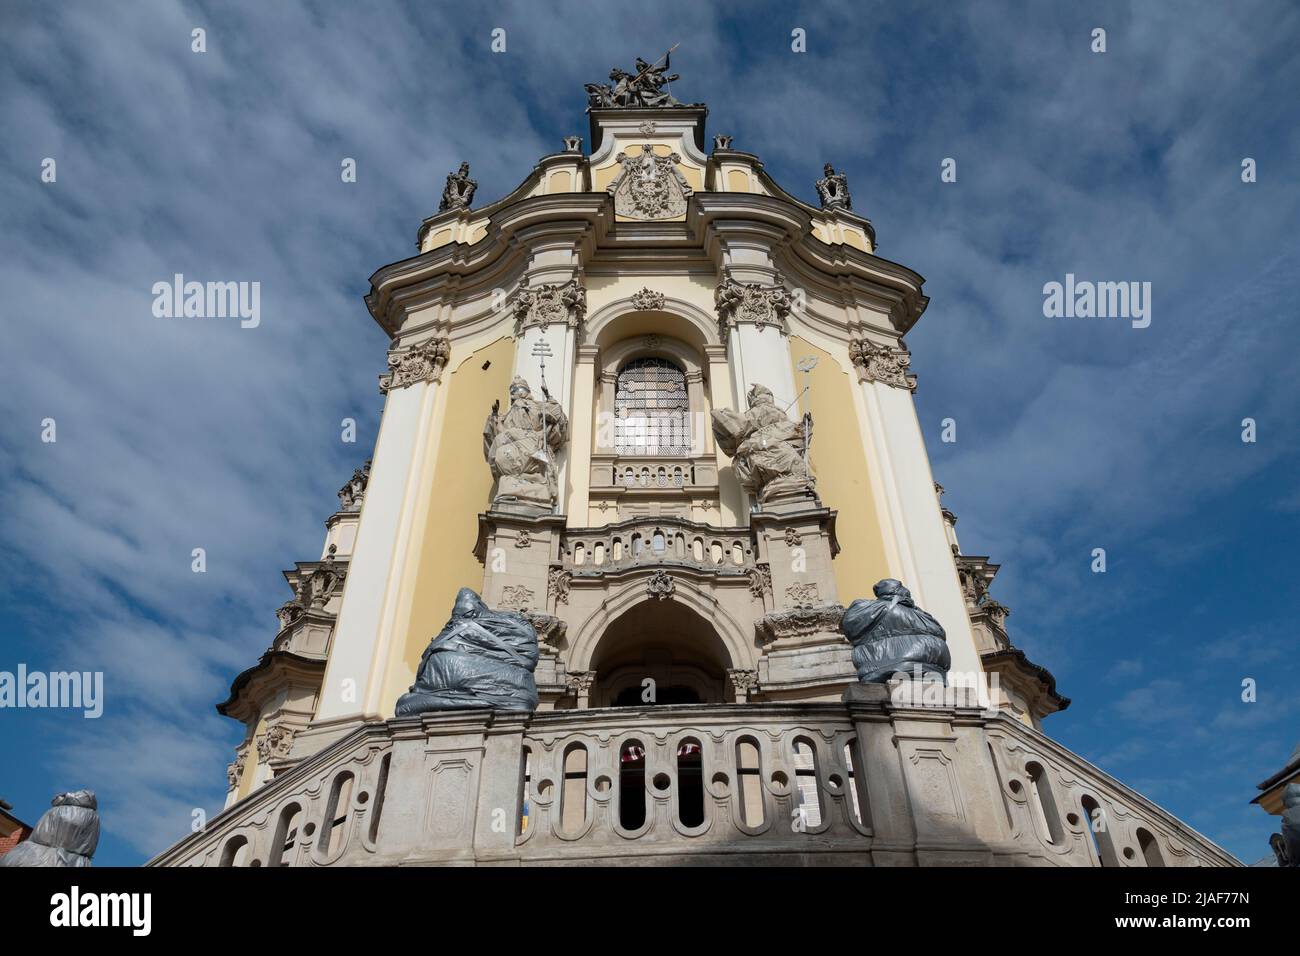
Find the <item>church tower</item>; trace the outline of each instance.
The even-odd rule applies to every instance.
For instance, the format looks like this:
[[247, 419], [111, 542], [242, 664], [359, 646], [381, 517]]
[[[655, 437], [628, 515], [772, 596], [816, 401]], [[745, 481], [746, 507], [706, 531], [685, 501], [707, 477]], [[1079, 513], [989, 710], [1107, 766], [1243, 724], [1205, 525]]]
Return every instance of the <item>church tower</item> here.
[[[557, 863], [611, 859], [806, 862], [810, 853], [862, 864], [1232, 865], [1232, 857], [1173, 817], [1042, 734], [1043, 718], [1068, 705], [1049, 673], [1009, 642], [1005, 609], [987, 593], [998, 565], [961, 552], [924, 448], [905, 338], [929, 305], [920, 274], [876, 254], [876, 233], [841, 173], [826, 165], [814, 206], [785, 191], [730, 135], [705, 136], [706, 106], [680, 103], [667, 92], [666, 60], [588, 87], [589, 145], [570, 135], [505, 197], [481, 203], [467, 163], [448, 177], [439, 211], [419, 225], [417, 255], [377, 270], [365, 306], [390, 337], [381, 425], [371, 461], [344, 487], [319, 560], [297, 564], [271, 649], [237, 680], [219, 711], [246, 724], [224, 813], [156, 859], [162, 865], [298, 865], [492, 862]], [[487, 609], [520, 612], [537, 633], [536, 708], [400, 713], [397, 706], [464, 587], [479, 593]], [[942, 627], [947, 681], [860, 683], [844, 610], [890, 580]]]

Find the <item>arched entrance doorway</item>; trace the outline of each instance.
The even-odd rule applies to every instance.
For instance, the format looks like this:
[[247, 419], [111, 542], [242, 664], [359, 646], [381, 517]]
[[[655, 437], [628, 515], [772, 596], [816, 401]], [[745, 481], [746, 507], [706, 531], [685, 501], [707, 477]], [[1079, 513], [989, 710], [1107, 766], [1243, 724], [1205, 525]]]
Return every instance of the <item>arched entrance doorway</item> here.
[[683, 604], [669, 600], [648, 600], [630, 608], [607, 626], [590, 660], [595, 677], [590, 696], [590, 706], [599, 707], [697, 703], [721, 703], [727, 701], [727, 669], [733, 666], [725, 646], [708, 621]]

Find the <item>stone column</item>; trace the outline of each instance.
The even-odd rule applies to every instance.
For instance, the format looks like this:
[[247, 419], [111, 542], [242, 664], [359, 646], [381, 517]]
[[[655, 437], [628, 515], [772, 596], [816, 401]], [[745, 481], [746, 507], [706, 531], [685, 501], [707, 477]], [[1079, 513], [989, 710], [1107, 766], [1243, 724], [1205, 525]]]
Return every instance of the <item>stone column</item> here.
[[850, 353], [857, 368], [868, 421], [863, 440], [869, 456], [878, 468], [901, 567], [900, 578], [912, 593], [917, 605], [932, 613], [945, 629], [955, 678], [982, 674], [983, 670], [953, 559], [919, 420], [912, 396], [913, 382], [907, 374], [907, 351], [859, 339], [850, 342]]
[[402, 567], [415, 524], [415, 511], [424, 489], [431, 482], [434, 463], [431, 436], [435, 435], [441, 395], [440, 380], [451, 351], [448, 340], [436, 337], [389, 352], [389, 373], [381, 378], [381, 391], [386, 397], [366, 492], [366, 503], [360, 519], [324, 679], [321, 698], [312, 730], [300, 736], [295, 756], [309, 753], [344, 734], [359, 721], [379, 718], [385, 708], [381, 700], [388, 647], [394, 631]]
[[573, 402], [570, 414], [569, 473], [567, 504], [560, 509], [568, 515], [570, 526], [585, 526], [588, 522], [590, 499], [591, 457], [594, 444], [593, 428], [595, 424], [596, 368], [598, 350], [595, 346], [585, 345], [577, 347], [573, 384]]

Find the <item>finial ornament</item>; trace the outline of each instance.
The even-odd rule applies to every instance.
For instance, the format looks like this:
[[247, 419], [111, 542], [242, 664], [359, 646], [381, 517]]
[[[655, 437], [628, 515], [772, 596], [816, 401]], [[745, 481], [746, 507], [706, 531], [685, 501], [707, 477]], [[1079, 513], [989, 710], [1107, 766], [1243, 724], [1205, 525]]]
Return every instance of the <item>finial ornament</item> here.
[[469, 176], [470, 167], [468, 162], [461, 162], [458, 171], [448, 174], [445, 186], [439, 207], [439, 212], [455, 209], [465, 209], [471, 206], [478, 183]]
[[824, 177], [816, 182], [816, 187], [820, 197], [822, 208], [827, 209], [835, 208], [852, 209], [851, 197], [847, 184], [847, 176], [842, 172], [836, 173], [832, 165], [828, 162], [824, 167]]

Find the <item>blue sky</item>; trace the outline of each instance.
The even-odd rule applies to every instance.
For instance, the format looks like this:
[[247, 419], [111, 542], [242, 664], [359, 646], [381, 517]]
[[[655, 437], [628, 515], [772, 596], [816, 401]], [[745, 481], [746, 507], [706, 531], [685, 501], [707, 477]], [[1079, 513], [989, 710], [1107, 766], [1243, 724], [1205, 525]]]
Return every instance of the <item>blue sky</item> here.
[[[435, 209], [446, 172], [468, 159], [483, 203], [506, 193], [568, 133], [587, 135], [582, 85], [678, 43], [676, 96], [710, 105], [710, 131], [729, 133], [791, 191], [811, 201], [824, 161], [847, 171], [856, 208], [876, 223], [881, 254], [923, 273], [932, 305], [910, 337], [920, 419], [965, 551], [1004, 563], [993, 594], [1012, 608], [1012, 640], [1054, 672], [1072, 708], [1048, 720], [1048, 732], [1250, 862], [1265, 856], [1273, 820], [1247, 802], [1300, 738], [1299, 589], [1289, 557], [1300, 522], [1297, 374], [1300, 192], [1300, 11], [1291, 3], [940, 3], [376, 4], [362, 15], [350, 3], [5, 3], [0, 46], [0, 269], [4, 347], [0, 352], [0, 670], [104, 670], [107, 711], [96, 721], [63, 711], [0, 711], [0, 793], [33, 823], [59, 789], [96, 788], [105, 828], [97, 863], [136, 864], [188, 831], [193, 808], [219, 809], [238, 726], [212, 711], [233, 678], [266, 648], [287, 590], [279, 570], [316, 556], [337, 489], [367, 455], [378, 423], [385, 340], [361, 304], [375, 268], [413, 254], [417, 225]], [[150, 288], [174, 275], [262, 283], [262, 325], [155, 319]], [[1152, 282], [1152, 324], [1044, 318], [1041, 287], [1069, 274], [1093, 280]], [[358, 444], [338, 441], [343, 417], [359, 420]], [[208, 573], [190, 572], [192, 548], [207, 549]], [[206, 28], [208, 53], [190, 52], [192, 28]], [[357, 183], [340, 182], [342, 158], [357, 159]], [[1242, 158], [1257, 160], [1258, 183], [1241, 183]], [[1107, 53], [1090, 52], [1090, 31], [1107, 29]], [[1088, 570], [1095, 547], [1107, 549], [1107, 574]], [[939, 181], [944, 157], [957, 159], [957, 183]], [[57, 183], [40, 182], [43, 158], [57, 159]], [[507, 52], [489, 52], [493, 28], [506, 28]], [[1241, 442], [1242, 418], [1258, 421], [1258, 442]], [[807, 53], [790, 52], [793, 28], [807, 30]], [[940, 421], [957, 420], [957, 442], [940, 442]], [[57, 420], [58, 442], [39, 441], [45, 417]], [[1258, 702], [1241, 702], [1244, 678], [1258, 681]]]

